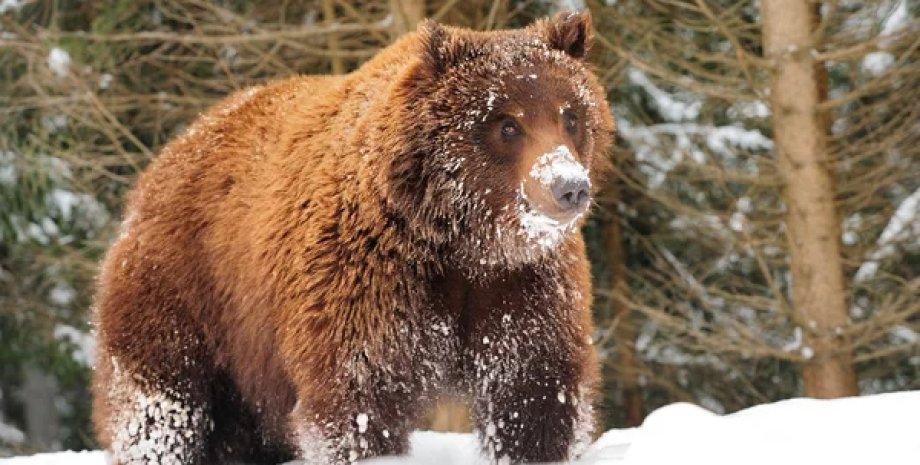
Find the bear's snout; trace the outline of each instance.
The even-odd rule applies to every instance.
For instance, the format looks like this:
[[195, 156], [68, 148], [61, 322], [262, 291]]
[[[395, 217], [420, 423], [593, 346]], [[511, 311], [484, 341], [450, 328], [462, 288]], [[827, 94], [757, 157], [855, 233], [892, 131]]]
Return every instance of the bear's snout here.
[[529, 171], [527, 178], [524, 182], [525, 193], [530, 201], [532, 207], [541, 213], [562, 223], [566, 223], [585, 212], [589, 202], [590, 194], [590, 182], [588, 171], [575, 157], [570, 149], [565, 145], [559, 145], [554, 148], [538, 156]]
[[588, 202], [590, 185], [587, 177], [568, 178], [564, 177], [559, 177], [554, 180], [551, 191], [555, 200], [560, 209], [567, 212], [581, 209], [585, 207]]

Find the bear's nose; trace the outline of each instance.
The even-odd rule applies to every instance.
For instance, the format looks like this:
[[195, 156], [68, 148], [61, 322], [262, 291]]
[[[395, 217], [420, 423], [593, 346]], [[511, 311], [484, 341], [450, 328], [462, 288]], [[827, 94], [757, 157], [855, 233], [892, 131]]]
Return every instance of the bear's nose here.
[[559, 207], [565, 211], [572, 210], [578, 207], [583, 207], [587, 202], [589, 195], [590, 186], [588, 180], [580, 177], [574, 178], [557, 178], [552, 185], [552, 192], [555, 200]]

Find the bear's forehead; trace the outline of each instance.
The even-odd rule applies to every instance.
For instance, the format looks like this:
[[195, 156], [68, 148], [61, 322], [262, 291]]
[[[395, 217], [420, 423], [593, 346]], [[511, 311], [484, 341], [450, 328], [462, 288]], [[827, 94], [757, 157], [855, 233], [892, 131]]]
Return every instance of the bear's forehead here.
[[581, 63], [560, 50], [552, 48], [540, 37], [527, 33], [522, 34], [498, 35], [486, 41], [482, 41], [455, 70], [461, 79], [469, 80], [474, 87], [477, 82], [492, 86], [497, 82], [511, 82], [535, 75], [543, 77], [554, 76], [576, 85], [586, 80], [587, 70]]
[[488, 112], [508, 101], [528, 101], [532, 104], [541, 102], [550, 105], [589, 106], [592, 101], [584, 68], [562, 53], [554, 50], [534, 48], [529, 50], [509, 52], [493, 55], [483, 56], [464, 64], [465, 69], [459, 69], [455, 82], [448, 83], [447, 87], [452, 95], [464, 97], [474, 113]]
[[561, 51], [549, 48], [540, 38], [529, 38], [525, 40], [498, 40], [484, 46], [478, 56], [469, 65], [484, 65], [490, 72], [501, 73], [512, 68], [526, 66], [555, 67], [564, 68], [571, 71], [577, 68], [577, 63]]
[[475, 56], [457, 67], [452, 80], [462, 81], [464, 89], [475, 90], [491, 89], [506, 92], [524, 89], [533, 90], [539, 87], [551, 87], [561, 90], [575, 90], [586, 83], [586, 71], [583, 66], [560, 51], [550, 49], [538, 39], [533, 39], [534, 45], [524, 46], [514, 42], [514, 47], [504, 47], [499, 44], [491, 46], [492, 51]]
[[452, 121], [451, 125], [458, 130], [467, 131], [484, 122], [499, 111], [520, 117], [532, 112], [559, 112], [564, 108], [592, 108], [597, 97], [592, 95], [588, 71], [581, 62], [559, 50], [551, 48], [543, 39], [532, 33], [522, 33], [509, 35], [479, 36], [484, 39], [477, 42], [475, 48], [442, 79], [439, 91], [434, 94], [437, 107], [442, 108], [440, 114]]

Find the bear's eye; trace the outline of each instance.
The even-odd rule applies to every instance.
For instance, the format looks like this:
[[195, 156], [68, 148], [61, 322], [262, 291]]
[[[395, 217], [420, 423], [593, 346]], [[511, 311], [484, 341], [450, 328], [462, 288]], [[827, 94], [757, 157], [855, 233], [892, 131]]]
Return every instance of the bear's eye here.
[[573, 134], [577, 132], [578, 126], [578, 119], [576, 115], [570, 110], [564, 110], [562, 114], [564, 127], [569, 133]]
[[509, 119], [505, 119], [501, 124], [501, 133], [504, 138], [509, 139], [514, 138], [520, 135], [522, 131], [517, 123], [513, 120]]

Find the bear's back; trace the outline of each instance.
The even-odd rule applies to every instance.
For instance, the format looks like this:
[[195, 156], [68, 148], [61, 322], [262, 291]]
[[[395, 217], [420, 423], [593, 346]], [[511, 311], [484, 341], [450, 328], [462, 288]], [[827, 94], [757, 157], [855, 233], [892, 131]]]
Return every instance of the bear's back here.
[[188, 221], [189, 212], [177, 207], [177, 202], [191, 207], [214, 208], [240, 183], [251, 184], [250, 188], [236, 190], [263, 193], [278, 181], [279, 171], [302, 169], [352, 170], [361, 157], [357, 152], [369, 108], [385, 94], [388, 87], [414, 56], [408, 52], [418, 46], [418, 37], [415, 33], [406, 35], [359, 68], [348, 75], [301, 75], [250, 87], [231, 94], [198, 117], [185, 132], [168, 143], [152, 163], [144, 170], [128, 200], [125, 215], [169, 217], [171, 212], [179, 215], [178, 220]]
[[237, 91], [216, 104], [200, 116], [180, 135], [167, 144], [141, 175], [129, 199], [128, 210], [140, 214], [161, 214], [174, 207], [178, 197], [196, 196], [202, 201], [219, 197], [212, 195], [228, 188], [228, 179], [235, 179], [248, 173], [274, 149], [273, 143], [280, 129], [279, 121], [293, 100], [303, 100], [305, 95], [318, 99], [328, 93], [340, 79], [323, 76], [300, 76]]

